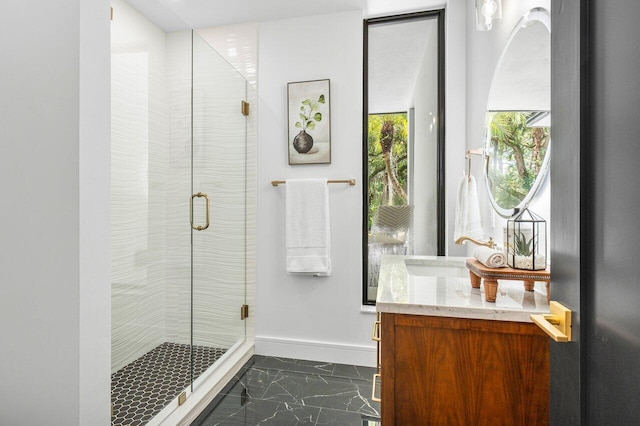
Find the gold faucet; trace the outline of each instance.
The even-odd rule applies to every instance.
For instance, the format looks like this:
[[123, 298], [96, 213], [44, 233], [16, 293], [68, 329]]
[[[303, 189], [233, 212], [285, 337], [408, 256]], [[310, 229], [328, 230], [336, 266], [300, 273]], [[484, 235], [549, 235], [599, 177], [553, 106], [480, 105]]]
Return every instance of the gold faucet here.
[[455, 244], [461, 245], [464, 241], [468, 240], [477, 245], [481, 246], [485, 246], [490, 248], [493, 249], [496, 245], [492, 237], [489, 237], [489, 240], [485, 242], [482, 242], [466, 236], [462, 236], [455, 240]]

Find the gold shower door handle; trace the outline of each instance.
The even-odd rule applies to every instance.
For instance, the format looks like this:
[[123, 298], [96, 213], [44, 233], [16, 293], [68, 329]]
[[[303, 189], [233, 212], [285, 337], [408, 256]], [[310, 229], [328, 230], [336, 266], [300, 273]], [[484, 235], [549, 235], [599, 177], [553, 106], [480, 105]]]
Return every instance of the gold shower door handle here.
[[[190, 208], [190, 221], [192, 229], [199, 231], [206, 230], [209, 226], [210, 222], [209, 203], [209, 196], [205, 193], [199, 192], [192, 195], [191, 199]], [[194, 221], [193, 207], [195, 198], [199, 198], [201, 197], [205, 198], [206, 203], [205, 206], [205, 219], [206, 221], [204, 226], [195, 226]]]

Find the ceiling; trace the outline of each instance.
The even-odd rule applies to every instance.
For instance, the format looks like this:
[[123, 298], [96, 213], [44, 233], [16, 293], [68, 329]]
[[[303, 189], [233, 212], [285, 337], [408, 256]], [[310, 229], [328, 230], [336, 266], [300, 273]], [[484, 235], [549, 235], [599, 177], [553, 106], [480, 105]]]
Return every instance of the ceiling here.
[[[187, 29], [201, 29], [248, 22], [258, 22], [356, 10], [363, 10], [363, 18], [393, 15], [410, 12], [438, 9], [443, 7], [447, 0], [233, 0], [125, 0], [147, 18], [166, 32], [170, 32]], [[384, 54], [374, 56], [381, 59], [368, 61], [369, 71], [370, 93], [376, 95], [370, 98], [370, 112], [381, 111], [385, 112], [406, 110], [410, 102], [426, 40], [424, 29], [418, 26], [397, 31], [388, 31], [376, 46], [384, 50]], [[389, 66], [389, 64], [405, 64], [402, 66]]]
[[248, 22], [257, 22], [339, 12], [358, 9], [363, 10], [365, 17], [389, 15], [413, 11], [433, 9], [444, 6], [446, 0], [236, 0], [232, 1], [226, 0], [125, 0], [131, 5], [166, 32], [192, 28], [196, 29]]

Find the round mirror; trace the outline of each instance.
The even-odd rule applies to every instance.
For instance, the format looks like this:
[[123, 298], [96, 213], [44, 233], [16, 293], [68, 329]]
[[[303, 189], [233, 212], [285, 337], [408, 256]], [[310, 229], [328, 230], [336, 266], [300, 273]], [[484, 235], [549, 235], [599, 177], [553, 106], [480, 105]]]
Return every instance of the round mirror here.
[[513, 30], [496, 68], [491, 86], [486, 114], [484, 155], [485, 165], [485, 180], [491, 203], [496, 212], [504, 217], [511, 217], [532, 199], [546, 175], [550, 154], [550, 15], [545, 9], [535, 8], [525, 14]]

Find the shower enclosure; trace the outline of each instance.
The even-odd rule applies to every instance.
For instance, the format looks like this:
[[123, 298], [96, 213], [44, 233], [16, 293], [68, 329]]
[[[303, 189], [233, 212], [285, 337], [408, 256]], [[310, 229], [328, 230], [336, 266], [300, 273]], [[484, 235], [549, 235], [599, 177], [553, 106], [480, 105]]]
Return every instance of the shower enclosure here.
[[247, 120], [245, 105], [250, 88], [245, 79], [194, 31], [165, 33], [122, 1], [115, 1], [112, 25], [112, 202], [112, 425], [159, 423], [158, 418], [174, 410], [203, 380], [227, 356], [243, 343], [246, 337], [245, 314], [247, 271]]

